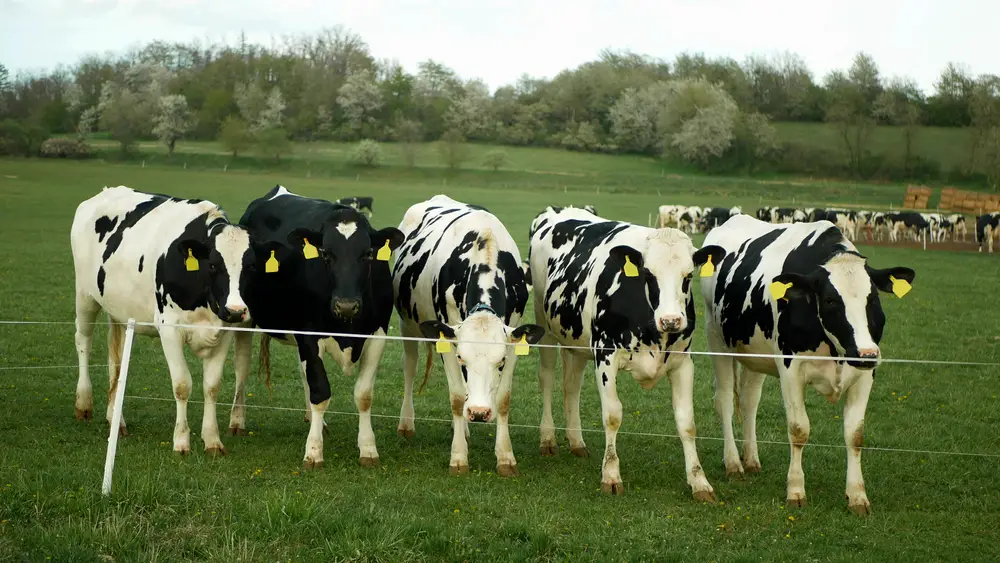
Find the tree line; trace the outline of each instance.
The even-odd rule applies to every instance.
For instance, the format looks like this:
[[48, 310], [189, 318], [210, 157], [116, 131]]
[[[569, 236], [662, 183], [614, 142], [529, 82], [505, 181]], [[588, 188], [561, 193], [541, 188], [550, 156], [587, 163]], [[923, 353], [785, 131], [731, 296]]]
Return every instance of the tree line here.
[[[909, 78], [886, 78], [872, 57], [860, 52], [849, 67], [817, 79], [797, 54], [753, 55], [742, 61], [685, 53], [670, 61], [626, 51], [603, 50], [598, 58], [547, 79], [526, 76], [492, 91], [481, 80], [464, 78], [440, 61], [424, 60], [413, 75], [396, 61], [376, 58], [359, 35], [338, 27], [287, 39], [270, 49], [241, 39], [234, 45], [153, 42], [119, 56], [88, 56], [75, 65], [44, 73], [12, 75], [0, 64], [0, 152], [35, 152], [48, 135], [73, 133], [81, 147], [94, 130], [104, 132], [121, 143], [122, 152], [132, 151], [138, 139], [159, 138], [171, 152], [178, 139], [220, 139], [235, 156], [251, 149], [278, 158], [290, 150], [290, 140], [395, 141], [406, 143], [445, 139], [451, 142], [476, 141], [510, 145], [557, 146], [583, 151], [647, 154], [680, 161], [711, 171], [811, 172], [860, 177], [926, 178], [958, 173], [996, 186], [1000, 170], [1000, 76], [973, 76], [959, 64], [948, 64], [928, 95]], [[969, 162], [958, 171], [942, 171], [912, 150], [921, 125], [969, 129]], [[779, 141], [772, 122], [831, 122], [841, 143], [836, 152]], [[871, 154], [869, 143], [875, 127], [896, 125], [903, 156], [894, 161]]]

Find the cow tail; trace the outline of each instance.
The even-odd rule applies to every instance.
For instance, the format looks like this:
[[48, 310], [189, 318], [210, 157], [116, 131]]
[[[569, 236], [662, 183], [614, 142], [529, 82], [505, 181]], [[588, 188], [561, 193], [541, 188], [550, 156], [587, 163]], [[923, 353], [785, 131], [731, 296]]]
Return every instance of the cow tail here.
[[742, 424], [743, 420], [740, 405], [741, 401], [740, 400], [741, 376], [742, 368], [738, 361], [734, 357], [733, 361], [734, 367], [733, 374], [734, 372], [734, 395], [733, 393], [734, 408], [738, 422]]
[[109, 378], [110, 382], [108, 392], [109, 402], [113, 402], [116, 394], [120, 373], [122, 361], [124, 345], [125, 324], [109, 321], [108, 346], [108, 361]]
[[272, 390], [270, 382], [271, 377], [270, 344], [271, 338], [267, 333], [262, 333], [260, 346], [258, 366], [258, 376], [263, 372], [265, 376], [265, 384], [270, 394], [272, 394]]
[[432, 368], [434, 355], [434, 350], [431, 343], [427, 343], [426, 346], [427, 355], [425, 367], [425, 374], [421, 386], [418, 391], [418, 394], [422, 394], [424, 388], [428, 379]]

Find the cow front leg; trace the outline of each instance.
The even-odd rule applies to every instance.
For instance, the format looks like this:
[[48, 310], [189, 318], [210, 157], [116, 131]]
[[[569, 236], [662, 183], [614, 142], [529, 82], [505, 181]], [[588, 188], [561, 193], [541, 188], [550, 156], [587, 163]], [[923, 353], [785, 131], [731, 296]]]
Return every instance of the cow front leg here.
[[616, 448], [616, 437], [622, 422], [622, 406], [617, 395], [616, 386], [616, 378], [618, 369], [616, 353], [596, 360], [596, 368], [595, 373], [602, 406], [602, 419], [605, 432], [606, 443], [602, 466], [602, 491], [607, 494], [618, 495], [624, 494], [624, 488], [620, 474], [619, 459]]
[[[397, 430], [399, 436], [408, 438], [415, 436], [415, 426], [414, 422], [415, 414], [413, 400], [413, 390], [419, 356], [420, 341], [403, 340], [403, 370], [404, 382], [403, 399], [400, 411], [400, 418]], [[404, 337], [420, 337], [420, 332], [407, 329], [407, 324], [400, 322], [400, 331]], [[428, 365], [433, 362], [433, 349], [427, 349], [427, 355]]]
[[245, 404], [247, 393], [247, 385], [251, 366], [253, 336], [253, 332], [237, 331], [234, 337], [234, 363], [236, 379], [233, 403], [231, 413], [228, 434], [232, 436], [246, 434], [245, 409]]
[[714, 405], [722, 426], [724, 445], [724, 461], [727, 477], [734, 478], [741, 478], [745, 475], [735, 440], [733, 426], [735, 375], [736, 371], [739, 367], [734, 357], [717, 355], [713, 357], [715, 377], [715, 390]]
[[[558, 451], [556, 439], [555, 428], [552, 412], [552, 397], [558, 348], [545, 346], [538, 348], [539, 356], [539, 385], [542, 398], [542, 405], [543, 411], [540, 426], [540, 443], [539, 450], [542, 456], [556, 455]], [[546, 335], [540, 343], [552, 345], [556, 341]], [[536, 306], [536, 315], [539, 310]]]
[[514, 358], [508, 358], [509, 365], [501, 376], [501, 381], [497, 391], [498, 405], [495, 450], [497, 461], [497, 474], [503, 477], [518, 476], [517, 462], [513, 452], [509, 432], [509, 419], [512, 383], [514, 368]]
[[357, 379], [354, 392], [355, 403], [359, 414], [358, 445], [360, 456], [360, 463], [362, 467], [377, 467], [379, 463], [379, 457], [371, 421], [371, 407], [373, 400], [373, 390], [376, 372], [385, 347], [385, 331], [380, 328], [374, 334], [375, 338], [370, 338], [365, 341], [362, 354], [360, 372]]
[[225, 363], [233, 337], [232, 332], [227, 331], [223, 336], [218, 346], [203, 361], [203, 393], [204, 397], [202, 429], [201, 433], [205, 446], [205, 453], [209, 455], [226, 455], [227, 451], [220, 439], [217, 416], [217, 400], [222, 380]]
[[758, 452], [756, 428], [756, 421], [765, 375], [742, 368], [741, 375], [740, 408], [743, 421], [743, 452], [742, 463], [745, 473], [757, 473], [761, 471], [761, 465]]
[[805, 382], [800, 370], [801, 362], [795, 359], [789, 368], [779, 371], [787, 422], [787, 432], [790, 445], [790, 461], [787, 478], [787, 490], [786, 501], [789, 506], [802, 507], [806, 504], [805, 482], [802, 461], [803, 450], [808, 441], [810, 430], [810, 423], [805, 409], [804, 394]]
[[589, 453], [583, 437], [580, 413], [580, 398], [583, 375], [588, 361], [587, 357], [582, 357], [568, 351], [563, 351], [563, 370], [564, 412], [566, 423], [566, 436], [570, 444], [571, 452], [578, 457], [588, 457]]
[[681, 365], [670, 373], [672, 392], [672, 403], [677, 431], [681, 441], [684, 454], [687, 481], [691, 488], [695, 500], [705, 502], [716, 502], [716, 496], [704, 472], [697, 453], [696, 444], [696, 429], [693, 410], [693, 388], [694, 366], [689, 355], [682, 359]]
[[866, 493], [861, 466], [861, 458], [863, 443], [863, 427], [866, 408], [873, 382], [874, 371], [864, 371], [852, 387], [848, 388], [844, 410], [844, 432], [847, 454], [846, 496], [848, 501], [848, 508], [857, 515], [867, 515], [871, 513], [870, 503]]
[[442, 354], [444, 366], [449, 388], [449, 396], [452, 415], [453, 429], [453, 437], [450, 455], [449, 470], [452, 475], [459, 475], [468, 473], [469, 469], [468, 454], [468, 423], [464, 414], [467, 392], [465, 384], [460, 372], [460, 368], [453, 354]]
[[300, 359], [304, 367], [309, 394], [310, 426], [303, 463], [305, 469], [320, 469], [324, 464], [323, 447], [324, 413], [328, 407], [331, 395], [329, 381], [319, 354], [318, 342], [315, 337], [301, 337], [297, 338]]
[[183, 351], [183, 340], [177, 329], [169, 327], [160, 327], [160, 340], [171, 377], [173, 392], [176, 404], [176, 416], [173, 439], [173, 450], [183, 455], [190, 454], [190, 430], [188, 425], [187, 408], [192, 388], [192, 380]]

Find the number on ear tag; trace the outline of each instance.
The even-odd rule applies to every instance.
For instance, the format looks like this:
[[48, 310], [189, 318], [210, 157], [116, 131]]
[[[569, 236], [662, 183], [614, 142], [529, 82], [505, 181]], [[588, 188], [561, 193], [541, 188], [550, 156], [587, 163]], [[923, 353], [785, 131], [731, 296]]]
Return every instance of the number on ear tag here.
[[389, 261], [391, 254], [391, 250], [388, 238], [385, 242], [384, 246], [379, 249], [376, 256], [377, 260], [382, 261]]
[[784, 299], [788, 288], [792, 287], [792, 283], [783, 283], [779, 281], [775, 281], [770, 285], [770, 289], [772, 297], [776, 300]]
[[907, 281], [902, 279], [898, 279], [892, 276], [888, 277], [892, 283], [892, 292], [899, 298], [903, 298], [912, 288], [911, 284]]
[[199, 271], [199, 263], [198, 259], [194, 257], [191, 249], [189, 247], [188, 251], [188, 255], [185, 261], [185, 266], [187, 271]]
[[631, 262], [629, 257], [626, 254], [625, 260], [625, 264], [623, 270], [626, 277], [638, 277], [638, 268]]
[[715, 269], [712, 259], [711, 255], [708, 256], [706, 263], [701, 267], [700, 274], [701, 277], [711, 277], [714, 273]]
[[275, 251], [271, 249], [270, 254], [270, 258], [266, 261], [265, 266], [265, 273], [274, 273], [278, 272], [279, 268], [279, 263], [275, 256]]
[[522, 334], [521, 340], [516, 344], [514, 349], [515, 355], [520, 356], [524, 356], [529, 355], [529, 345], [526, 340], [526, 335]]
[[447, 353], [451, 351], [451, 345], [449, 341], [445, 339], [443, 332], [439, 332], [439, 339], [436, 343], [436, 353], [442, 354]]
[[308, 239], [303, 238], [304, 243], [303, 250], [303, 254], [306, 259], [313, 259], [318, 257], [318, 251], [316, 247], [310, 243]]

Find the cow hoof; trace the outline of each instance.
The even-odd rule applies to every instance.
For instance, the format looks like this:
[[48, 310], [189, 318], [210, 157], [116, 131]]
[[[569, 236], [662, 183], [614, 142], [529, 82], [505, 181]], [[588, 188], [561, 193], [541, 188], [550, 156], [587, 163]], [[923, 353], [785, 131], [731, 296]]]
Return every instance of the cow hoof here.
[[869, 503], [865, 502], [866, 503], [860, 503], [849, 505], [848, 508], [851, 512], [858, 516], [867, 516], [871, 514], [871, 508]]
[[317, 470], [322, 469], [323, 465], [323, 460], [315, 460], [308, 458], [303, 461], [303, 468], [306, 470]]
[[582, 458], [586, 458], [590, 456], [589, 449], [585, 446], [577, 447], [571, 448], [571, 452], [574, 456]]
[[504, 477], [515, 477], [519, 475], [519, 472], [516, 465], [506, 464], [502, 464], [497, 466], [497, 472], [499, 476]]
[[247, 431], [243, 428], [235, 426], [231, 426], [228, 430], [228, 436], [243, 436], [247, 435]]
[[451, 475], [463, 475], [469, 473], [469, 465], [451, 465], [449, 471]]
[[80, 410], [82, 409], [75, 409], [75, 415], [77, 420], [83, 420], [88, 422], [92, 419], [93, 415], [92, 409]]
[[731, 470], [727, 469], [726, 474], [727, 479], [732, 480], [741, 481], [745, 479], [745, 474], [742, 469], [738, 470]]
[[762, 469], [760, 462], [749, 462], [744, 464], [744, 471], [747, 473], [751, 473], [753, 474], [760, 473]]
[[380, 459], [377, 457], [360, 457], [360, 466], [367, 468], [375, 468], [379, 467], [380, 463]]
[[620, 496], [624, 495], [624, 487], [623, 483], [619, 481], [620, 482], [602, 482], [601, 487], [603, 493], [615, 496]]
[[191, 453], [191, 449], [187, 446], [182, 446], [179, 448], [175, 447], [174, 451], [177, 456], [185, 457]]
[[398, 428], [397, 433], [400, 437], [407, 438], [411, 438], [415, 437], [415, 430], [413, 429]]
[[539, 448], [539, 451], [542, 456], [553, 456], [557, 455], [558, 451], [558, 446], [554, 443], [542, 443]]
[[787, 506], [791, 508], [804, 508], [806, 505], [806, 501], [805, 496], [801, 498], [791, 499], [792, 498], [787, 499], [786, 502]]
[[211, 457], [215, 457], [226, 456], [228, 453], [226, 449], [221, 445], [217, 446], [211, 447], [205, 449], [205, 455]]
[[703, 490], [699, 491], [694, 491], [693, 494], [694, 500], [698, 502], [705, 502], [714, 504], [718, 502], [717, 498], [713, 490]]
[[119, 437], [122, 438], [127, 437], [129, 434], [126, 427], [124, 426], [120, 426], [119, 429]]

